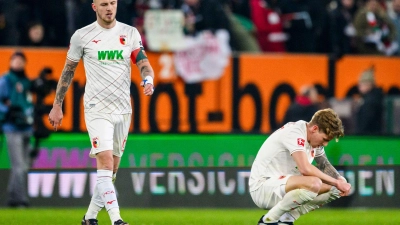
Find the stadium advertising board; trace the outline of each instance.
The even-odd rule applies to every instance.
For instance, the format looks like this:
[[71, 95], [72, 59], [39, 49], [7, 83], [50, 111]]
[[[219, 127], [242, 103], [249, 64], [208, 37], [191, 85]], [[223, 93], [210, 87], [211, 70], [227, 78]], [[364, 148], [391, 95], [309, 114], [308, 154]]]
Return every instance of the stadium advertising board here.
[[[374, 57], [344, 57], [335, 64], [324, 55], [265, 54], [261, 55], [243, 54], [232, 57], [224, 71], [221, 78], [216, 80], [208, 80], [200, 83], [186, 84], [176, 74], [173, 55], [168, 53], [147, 53], [155, 72], [155, 79], [156, 91], [152, 97], [145, 96], [141, 93], [140, 78], [137, 70], [133, 67], [131, 90], [133, 109], [131, 132], [140, 133], [229, 133], [236, 132], [269, 133], [279, 127], [285, 112], [291, 100], [304, 84], [316, 84], [323, 88], [327, 97], [342, 97], [356, 84], [361, 71], [374, 64], [377, 72], [377, 85], [383, 87], [386, 93], [391, 88], [400, 89], [400, 80], [396, 79], [400, 58]], [[70, 90], [67, 94], [64, 103], [64, 119], [60, 131], [71, 132], [81, 132], [86, 131], [83, 114], [82, 102], [84, 90], [85, 79], [83, 63], [79, 63]], [[66, 53], [66, 49], [40, 49], [30, 48], [25, 50], [27, 57], [27, 73], [34, 79], [45, 66], [53, 69], [53, 80], [58, 80], [64, 65]], [[7, 62], [14, 49], [8, 48], [1, 48], [0, 61]], [[51, 107], [54, 97], [54, 92], [45, 99], [45, 104]], [[0, 71], [8, 71], [8, 63], [2, 63], [0, 67]], [[44, 125], [51, 129], [47, 119], [43, 118]]]
[[[143, 135], [135, 134], [129, 136], [124, 154], [121, 160], [121, 168], [154, 167], [200, 167], [251, 166], [254, 159], [261, 145], [268, 135], [252, 135], [246, 134], [242, 135], [224, 134], [205, 135], [179, 134], [163, 134]], [[369, 137], [345, 136], [338, 142], [331, 141], [326, 148], [327, 155], [333, 165], [400, 165], [400, 151], [393, 151], [400, 147], [400, 139], [395, 137]], [[46, 169], [61, 168], [65, 169], [76, 168], [96, 168], [95, 159], [89, 158], [90, 142], [88, 134], [75, 134], [55, 133], [41, 143], [41, 149], [38, 156], [33, 162], [33, 168], [40, 169]], [[9, 168], [9, 158], [4, 142], [3, 147], [0, 151], [0, 168]]]
[[[242, 208], [255, 207], [249, 194], [248, 183], [250, 172], [250, 167], [217, 167], [213, 168], [140, 168], [119, 169], [116, 184], [117, 195], [124, 197], [119, 198], [119, 204], [124, 207], [238, 207]], [[28, 175], [28, 193], [33, 206], [63, 206], [82, 207], [87, 205], [93, 192], [96, 179], [96, 172], [92, 170], [31, 170]], [[398, 200], [400, 196], [398, 189], [400, 182], [400, 166], [352, 166], [350, 167], [340, 167], [340, 171], [352, 185], [351, 195], [328, 204], [331, 207], [400, 207]], [[2, 195], [6, 194], [6, 183], [2, 182], [0, 186]], [[0, 170], [0, 175], [4, 178], [8, 177], [8, 170]], [[3, 200], [5, 196], [1, 196]]]

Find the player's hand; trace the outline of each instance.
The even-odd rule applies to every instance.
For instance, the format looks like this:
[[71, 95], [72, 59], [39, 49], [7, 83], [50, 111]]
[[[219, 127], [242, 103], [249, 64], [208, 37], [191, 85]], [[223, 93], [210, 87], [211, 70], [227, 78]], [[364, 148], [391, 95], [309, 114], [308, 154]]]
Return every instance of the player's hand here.
[[152, 95], [154, 92], [154, 88], [153, 84], [149, 83], [148, 83], [144, 86], [144, 81], [142, 81], [140, 85], [145, 88], [143, 89], [143, 93], [148, 96]]
[[351, 188], [351, 184], [346, 182], [345, 180], [339, 179], [338, 178], [339, 183], [338, 181], [337, 188], [340, 192], [341, 190], [340, 196], [348, 196], [350, 192]]
[[341, 176], [339, 176], [338, 179], [341, 180], [342, 180], [347, 183], [347, 181], [345, 177]]
[[57, 127], [60, 126], [63, 118], [63, 114], [61, 106], [55, 104], [51, 110], [49, 114], [49, 121], [52, 126], [53, 126], [55, 132], [56, 130], [57, 132]]

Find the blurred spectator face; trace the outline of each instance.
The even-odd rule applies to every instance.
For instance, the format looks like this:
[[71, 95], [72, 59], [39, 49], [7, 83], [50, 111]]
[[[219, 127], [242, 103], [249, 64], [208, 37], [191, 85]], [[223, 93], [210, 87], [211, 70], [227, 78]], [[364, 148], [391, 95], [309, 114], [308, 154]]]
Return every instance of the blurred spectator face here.
[[317, 89], [312, 85], [306, 85], [301, 88], [300, 93], [303, 97], [304, 96], [308, 97], [311, 102], [314, 103], [318, 102], [319, 98]]
[[393, 8], [393, 9], [396, 13], [400, 13], [400, 0], [393, 0], [392, 4]]
[[358, 87], [358, 89], [361, 94], [365, 94], [369, 92], [373, 87], [373, 83], [371, 82], [366, 81], [364, 82], [359, 82]]
[[104, 23], [109, 24], [111, 24], [115, 20], [117, 8], [117, 0], [96, 0], [92, 3], [92, 7], [95, 12], [96, 12], [97, 16], [97, 18], [101, 19]]
[[13, 56], [10, 61], [10, 68], [15, 71], [19, 72], [24, 70], [25, 69], [25, 65], [26, 63], [24, 58], [20, 56]]
[[37, 24], [37, 25], [32, 26], [29, 30], [28, 36], [29, 34], [29, 38], [33, 43], [37, 43], [41, 42], [44, 36], [44, 28], [41, 24]]
[[376, 0], [367, 0], [365, 4], [366, 8], [370, 11], [374, 12], [378, 11], [379, 7], [379, 2]]
[[201, 0], [184, 0], [185, 3], [190, 6], [196, 6], [199, 2]]
[[349, 9], [351, 9], [352, 8], [354, 4], [354, 0], [341, 0], [341, 2], [344, 8]]

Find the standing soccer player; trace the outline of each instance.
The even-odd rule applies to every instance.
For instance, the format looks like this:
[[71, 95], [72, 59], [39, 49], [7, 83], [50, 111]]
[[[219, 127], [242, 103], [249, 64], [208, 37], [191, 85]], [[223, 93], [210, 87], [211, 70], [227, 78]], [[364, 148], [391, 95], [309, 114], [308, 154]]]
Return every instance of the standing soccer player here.
[[128, 225], [121, 218], [117, 199], [113, 182], [115, 178], [125, 146], [130, 125], [132, 111], [130, 97], [131, 71], [131, 61], [137, 65], [143, 80], [140, 85], [144, 87], [144, 95], [152, 95], [154, 91], [153, 81], [154, 72], [144, 52], [139, 33], [136, 28], [116, 21], [117, 0], [93, 0], [92, 7], [98, 19], [93, 23], [76, 31], [71, 38], [69, 49], [67, 55], [65, 66], [57, 86], [56, 95], [52, 109], [49, 115], [49, 120], [56, 131], [63, 118], [62, 105], [66, 93], [72, 81], [78, 62], [83, 59], [86, 77], [86, 82], [84, 98], [84, 104], [85, 120], [92, 146], [90, 156], [96, 158], [97, 166], [97, 182], [88, 210], [82, 220], [82, 225], [97, 225], [97, 213], [105, 206], [113, 225]]
[[[324, 147], [334, 138], [338, 141], [338, 138], [343, 136], [344, 132], [341, 120], [335, 112], [331, 109], [324, 109], [316, 112], [313, 116], [310, 122], [300, 120], [296, 122], [290, 122], [271, 134], [261, 147], [252, 165], [249, 183], [250, 194], [255, 204], [262, 209], [269, 209], [268, 213], [262, 216], [258, 222], [258, 225], [262, 225], [266, 224], [273, 225], [289, 224], [290, 225], [302, 215], [314, 210], [327, 203], [349, 194], [351, 186], [337, 171], [328, 160], [324, 151]], [[317, 166], [311, 164], [315, 158]]]

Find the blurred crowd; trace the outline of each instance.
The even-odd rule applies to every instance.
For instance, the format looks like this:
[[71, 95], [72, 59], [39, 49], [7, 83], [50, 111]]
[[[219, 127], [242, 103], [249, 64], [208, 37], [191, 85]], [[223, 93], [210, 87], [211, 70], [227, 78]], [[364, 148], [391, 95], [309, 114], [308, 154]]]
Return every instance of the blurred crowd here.
[[[200, 31], [209, 30], [225, 29], [229, 31], [230, 37], [230, 45], [233, 51], [260, 52], [328, 53], [339, 58], [345, 54], [357, 54], [400, 55], [400, 0], [119, 0], [117, 17], [119, 21], [135, 26], [141, 33], [145, 45], [146, 37], [144, 26], [144, 15], [147, 10], [156, 9], [170, 9], [181, 10], [185, 18], [183, 29], [186, 35], [194, 35]], [[91, 7], [92, 0], [18, 0], [12, 1], [0, 0], [0, 45], [7, 46], [53, 46], [66, 47], [74, 31], [89, 24], [95, 20], [95, 15]]]

